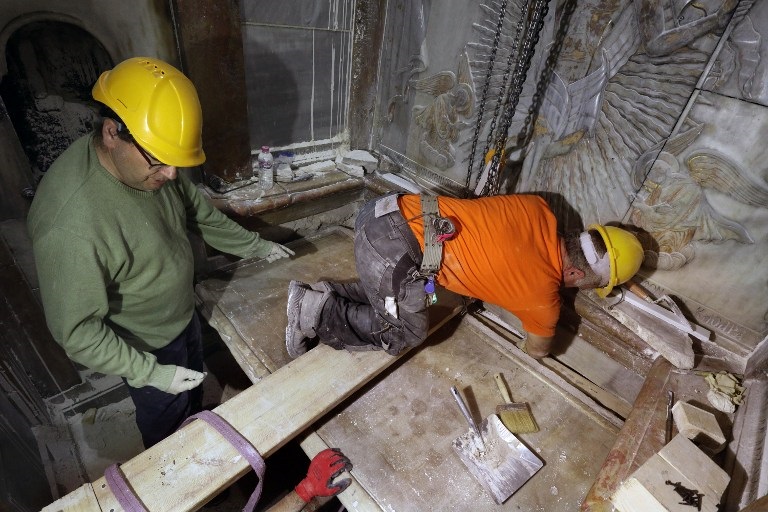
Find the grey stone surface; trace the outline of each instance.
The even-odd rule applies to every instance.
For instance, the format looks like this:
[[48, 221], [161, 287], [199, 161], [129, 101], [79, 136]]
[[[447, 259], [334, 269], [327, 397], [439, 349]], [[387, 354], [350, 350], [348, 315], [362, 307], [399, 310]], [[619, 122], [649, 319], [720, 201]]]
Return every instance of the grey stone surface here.
[[657, 246], [646, 253], [646, 263], [654, 263], [658, 270], [646, 272], [652, 281], [688, 301], [691, 313], [706, 327], [751, 349], [768, 334], [768, 307], [763, 299], [768, 281], [768, 168], [759, 149], [764, 146], [763, 135], [768, 129], [768, 109], [752, 103], [703, 91], [695, 100], [685, 122], [654, 162], [632, 207], [629, 220], [652, 236]]
[[752, 1], [741, 1], [727, 32], [725, 43], [711, 70], [707, 75], [702, 88], [728, 96], [768, 106], [768, 2]]
[[330, 138], [342, 131], [345, 117], [347, 72], [348, 61], [345, 52], [349, 43], [349, 35], [342, 32], [312, 31], [280, 27], [245, 26], [244, 30], [246, 78], [248, 93], [250, 134], [252, 147], [259, 147], [264, 144], [279, 146], [298, 142]]
[[344, 131], [348, 99], [351, 40], [351, 0], [334, 3], [294, 2], [245, 2], [243, 26], [244, 50], [251, 144], [254, 149], [266, 144], [280, 146], [309, 141], [331, 139]]
[[340, 2], [309, 2], [305, 0], [282, 0], [278, 2], [271, 0], [247, 0], [240, 3], [243, 20], [247, 23], [253, 23], [273, 25], [280, 25], [337, 30], [350, 30], [353, 22], [353, 2], [349, 0], [344, 0]]

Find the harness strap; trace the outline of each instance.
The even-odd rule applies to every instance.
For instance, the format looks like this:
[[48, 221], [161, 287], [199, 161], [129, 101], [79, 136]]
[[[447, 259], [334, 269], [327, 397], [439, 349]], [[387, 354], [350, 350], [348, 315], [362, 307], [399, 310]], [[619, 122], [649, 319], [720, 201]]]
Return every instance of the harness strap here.
[[[257, 474], [258, 482], [254, 491], [243, 509], [246, 512], [253, 511], [260, 498], [263, 486], [263, 480], [266, 468], [265, 461], [252, 444], [232, 426], [217, 414], [211, 411], [204, 410], [186, 419], [179, 428], [196, 419], [201, 419], [210, 425], [216, 430], [246, 459]], [[106, 469], [104, 474], [107, 484], [121, 506], [127, 512], [148, 512], [129, 485], [125, 477], [119, 469], [119, 464], [113, 464]]]
[[254, 470], [258, 478], [258, 482], [252, 494], [243, 509], [244, 512], [249, 512], [253, 511], [260, 498], [263, 487], [263, 481], [266, 468], [265, 461], [250, 441], [241, 434], [233, 427], [221, 417], [212, 411], [205, 410], [189, 417], [182, 425], [183, 426], [195, 419], [200, 419], [206, 422], [217, 430], [240, 454], [244, 456]]
[[125, 512], [147, 512], [147, 510], [131, 488], [122, 472], [119, 468], [119, 464], [116, 463], [106, 468], [104, 475], [107, 484], [110, 490], [118, 502]]
[[420, 273], [425, 276], [433, 276], [439, 271], [442, 260], [442, 242], [438, 241], [434, 226], [434, 219], [439, 217], [438, 197], [422, 194], [420, 200], [423, 218], [424, 234], [424, 252], [422, 262], [420, 268]]

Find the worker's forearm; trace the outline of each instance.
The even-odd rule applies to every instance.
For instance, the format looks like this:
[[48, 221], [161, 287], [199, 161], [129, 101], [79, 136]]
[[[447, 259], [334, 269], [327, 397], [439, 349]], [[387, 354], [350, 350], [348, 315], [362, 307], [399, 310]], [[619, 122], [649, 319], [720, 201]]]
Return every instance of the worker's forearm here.
[[311, 512], [316, 510], [330, 500], [330, 498], [318, 497], [313, 498], [309, 503], [305, 503], [295, 491], [292, 491], [269, 509], [269, 512]]
[[291, 492], [274, 505], [268, 509], [271, 512], [297, 512], [302, 510], [306, 504], [298, 495], [295, 491], [291, 491]]
[[540, 359], [548, 355], [553, 341], [553, 337], [543, 337], [529, 333], [523, 345], [523, 350], [536, 359]]

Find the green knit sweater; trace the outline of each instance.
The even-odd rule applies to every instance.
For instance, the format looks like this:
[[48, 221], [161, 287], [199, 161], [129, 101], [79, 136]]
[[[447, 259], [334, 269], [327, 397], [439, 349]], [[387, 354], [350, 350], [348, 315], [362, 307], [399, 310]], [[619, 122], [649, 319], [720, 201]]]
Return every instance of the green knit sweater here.
[[173, 367], [160, 365], [149, 351], [166, 346], [186, 327], [194, 311], [193, 281], [194, 263], [186, 229], [199, 233], [206, 243], [219, 250], [242, 257], [266, 257], [273, 244], [244, 229], [209, 204], [193, 183], [181, 174], [157, 191], [140, 191], [122, 184], [100, 164], [90, 134], [74, 142], [50, 167], [40, 184], [28, 216], [28, 228], [31, 237], [47, 324], [52, 334], [73, 360], [102, 373], [122, 376], [134, 387], [150, 385], [167, 391], [173, 376]]

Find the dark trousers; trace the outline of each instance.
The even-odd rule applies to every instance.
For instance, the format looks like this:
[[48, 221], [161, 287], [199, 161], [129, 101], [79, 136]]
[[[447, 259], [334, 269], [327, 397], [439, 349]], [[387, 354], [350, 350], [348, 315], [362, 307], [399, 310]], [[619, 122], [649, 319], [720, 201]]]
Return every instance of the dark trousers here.
[[[413, 347], [422, 343], [427, 336], [429, 321], [423, 280], [413, 277], [421, 264], [422, 253], [417, 241], [402, 214], [398, 211], [375, 217], [375, 199], [363, 205], [356, 220], [354, 244], [356, 267], [359, 279], [351, 283], [330, 283], [333, 292], [323, 307], [317, 333], [322, 342], [339, 349], [358, 350], [383, 349], [394, 356], [408, 346]], [[387, 311], [386, 302], [388, 296], [396, 305], [396, 317]]]
[[[136, 422], [142, 437], [144, 447], [149, 448], [174, 432], [186, 418], [202, 410], [202, 384], [196, 388], [175, 395], [161, 391], [151, 386], [136, 388], [128, 386], [129, 393], [135, 405], [136, 411]], [[196, 311], [187, 327], [165, 347], [152, 351], [160, 364], [170, 364], [184, 367], [197, 371], [203, 372], [203, 353], [201, 329]]]

